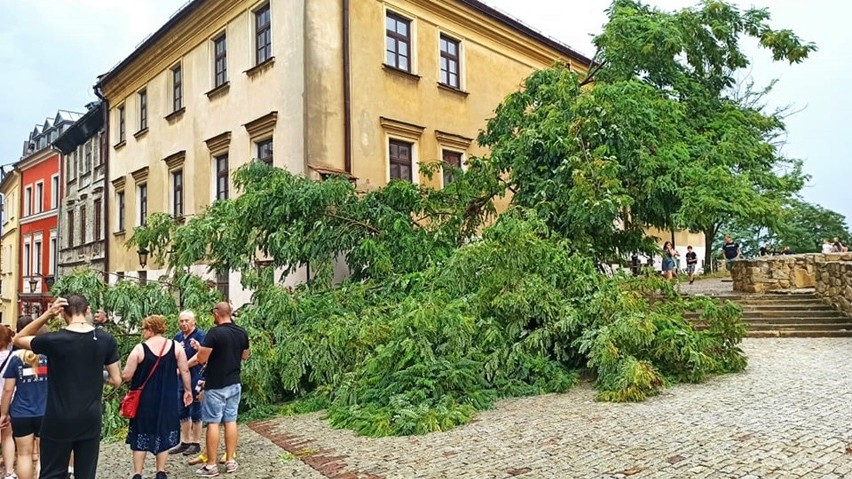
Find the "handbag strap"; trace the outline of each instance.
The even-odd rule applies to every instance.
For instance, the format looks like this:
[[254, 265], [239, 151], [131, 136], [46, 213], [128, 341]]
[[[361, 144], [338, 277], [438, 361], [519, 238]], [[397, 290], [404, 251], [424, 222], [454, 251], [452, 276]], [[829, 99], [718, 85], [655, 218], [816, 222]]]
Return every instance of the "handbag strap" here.
[[169, 342], [169, 340], [165, 340], [158, 357], [153, 367], [149, 373], [146, 379], [141, 386], [137, 389], [141, 392], [147, 384], [156, 370], [164, 353], [166, 346]]
[[4, 371], [6, 366], [14, 353], [10, 348], [8, 355], [4, 361], [0, 365], [0, 374]]

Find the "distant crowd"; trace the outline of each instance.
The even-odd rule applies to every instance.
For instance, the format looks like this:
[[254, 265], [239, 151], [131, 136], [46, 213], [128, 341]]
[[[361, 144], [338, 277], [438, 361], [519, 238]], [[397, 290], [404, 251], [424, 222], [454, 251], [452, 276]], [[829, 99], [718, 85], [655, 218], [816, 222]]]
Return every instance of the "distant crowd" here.
[[[165, 337], [166, 325], [163, 316], [151, 315], [141, 322], [142, 341], [132, 351], [121, 371], [116, 339], [101, 327], [107, 316], [101, 312], [93, 316], [86, 298], [75, 294], [55, 301], [40, 317], [22, 316], [17, 322], [17, 335], [7, 326], [0, 327], [0, 372], [5, 380], [0, 395], [0, 449], [6, 478], [34, 479], [95, 479], [99, 454], [104, 383], [116, 387], [128, 382], [131, 391], [122, 403], [122, 415], [130, 419], [126, 442], [132, 451], [133, 479], [141, 479], [146, 455], [151, 452], [156, 458], [155, 479], [167, 479], [166, 467], [169, 454], [183, 454], [191, 458], [186, 463], [201, 465], [195, 475], [202, 477], [219, 476], [218, 455], [220, 424], [224, 425], [225, 453], [219, 462], [229, 474], [236, 471], [237, 413], [241, 395], [241, 364], [249, 357], [249, 339], [245, 330], [233, 323], [231, 306], [226, 301], [217, 304], [211, 309], [216, 326], [206, 333], [196, 326], [195, 314], [188, 310], [180, 313], [178, 333], [173, 340]], [[52, 333], [47, 328], [48, 321], [58, 315], [64, 319], [65, 327]], [[201, 424], [206, 424], [205, 448], [201, 447]]]

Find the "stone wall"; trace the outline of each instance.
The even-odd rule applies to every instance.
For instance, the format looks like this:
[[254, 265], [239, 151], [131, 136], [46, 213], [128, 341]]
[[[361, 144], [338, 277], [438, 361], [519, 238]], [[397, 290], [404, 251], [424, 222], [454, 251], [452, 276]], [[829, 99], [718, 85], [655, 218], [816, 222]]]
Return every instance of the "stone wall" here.
[[828, 256], [840, 256], [838, 255], [804, 254], [796, 255], [768, 256], [734, 261], [732, 273], [734, 291], [749, 293], [762, 293], [770, 291], [814, 288], [816, 283], [816, 270], [817, 264], [824, 263]]
[[[841, 311], [848, 316], [852, 316], [852, 255], [846, 254], [839, 260], [826, 262], [820, 265], [816, 271], [816, 293], [825, 301]], [[830, 255], [833, 256], [842, 256], [840, 255]]]

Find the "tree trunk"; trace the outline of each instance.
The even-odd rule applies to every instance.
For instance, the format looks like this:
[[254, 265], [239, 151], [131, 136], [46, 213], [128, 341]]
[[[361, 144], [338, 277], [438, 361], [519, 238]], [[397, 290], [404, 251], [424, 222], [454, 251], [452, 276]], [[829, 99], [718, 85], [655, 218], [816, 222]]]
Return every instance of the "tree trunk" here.
[[705, 248], [704, 269], [705, 273], [712, 271], [713, 243], [718, 230], [718, 226], [714, 224], [714, 225], [705, 228], [701, 231], [705, 234]]

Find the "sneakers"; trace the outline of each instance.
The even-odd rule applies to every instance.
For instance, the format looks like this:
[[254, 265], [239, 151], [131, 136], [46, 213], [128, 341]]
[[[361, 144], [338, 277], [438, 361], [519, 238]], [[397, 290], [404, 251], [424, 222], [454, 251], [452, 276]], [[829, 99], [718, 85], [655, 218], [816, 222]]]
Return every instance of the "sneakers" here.
[[225, 461], [225, 472], [228, 473], [232, 473], [236, 472], [239, 466], [239, 465], [236, 460]]
[[155, 476], [155, 479], [168, 479], [167, 474], [163, 471], [158, 471]]
[[196, 443], [189, 443], [183, 452], [181, 453], [185, 456], [192, 456], [200, 453], [201, 451], [200, 444]]
[[132, 479], [143, 479], [142, 475], [140, 474], [134, 474], [132, 477]]
[[[182, 453], [185, 453], [191, 445], [188, 443], [181, 442], [181, 443], [168, 451], [169, 455], [174, 455]], [[198, 452], [197, 450], [196, 453]]]
[[196, 471], [196, 475], [202, 477], [215, 477], [219, 475], [218, 467], [212, 466], [206, 464], [200, 468]]

